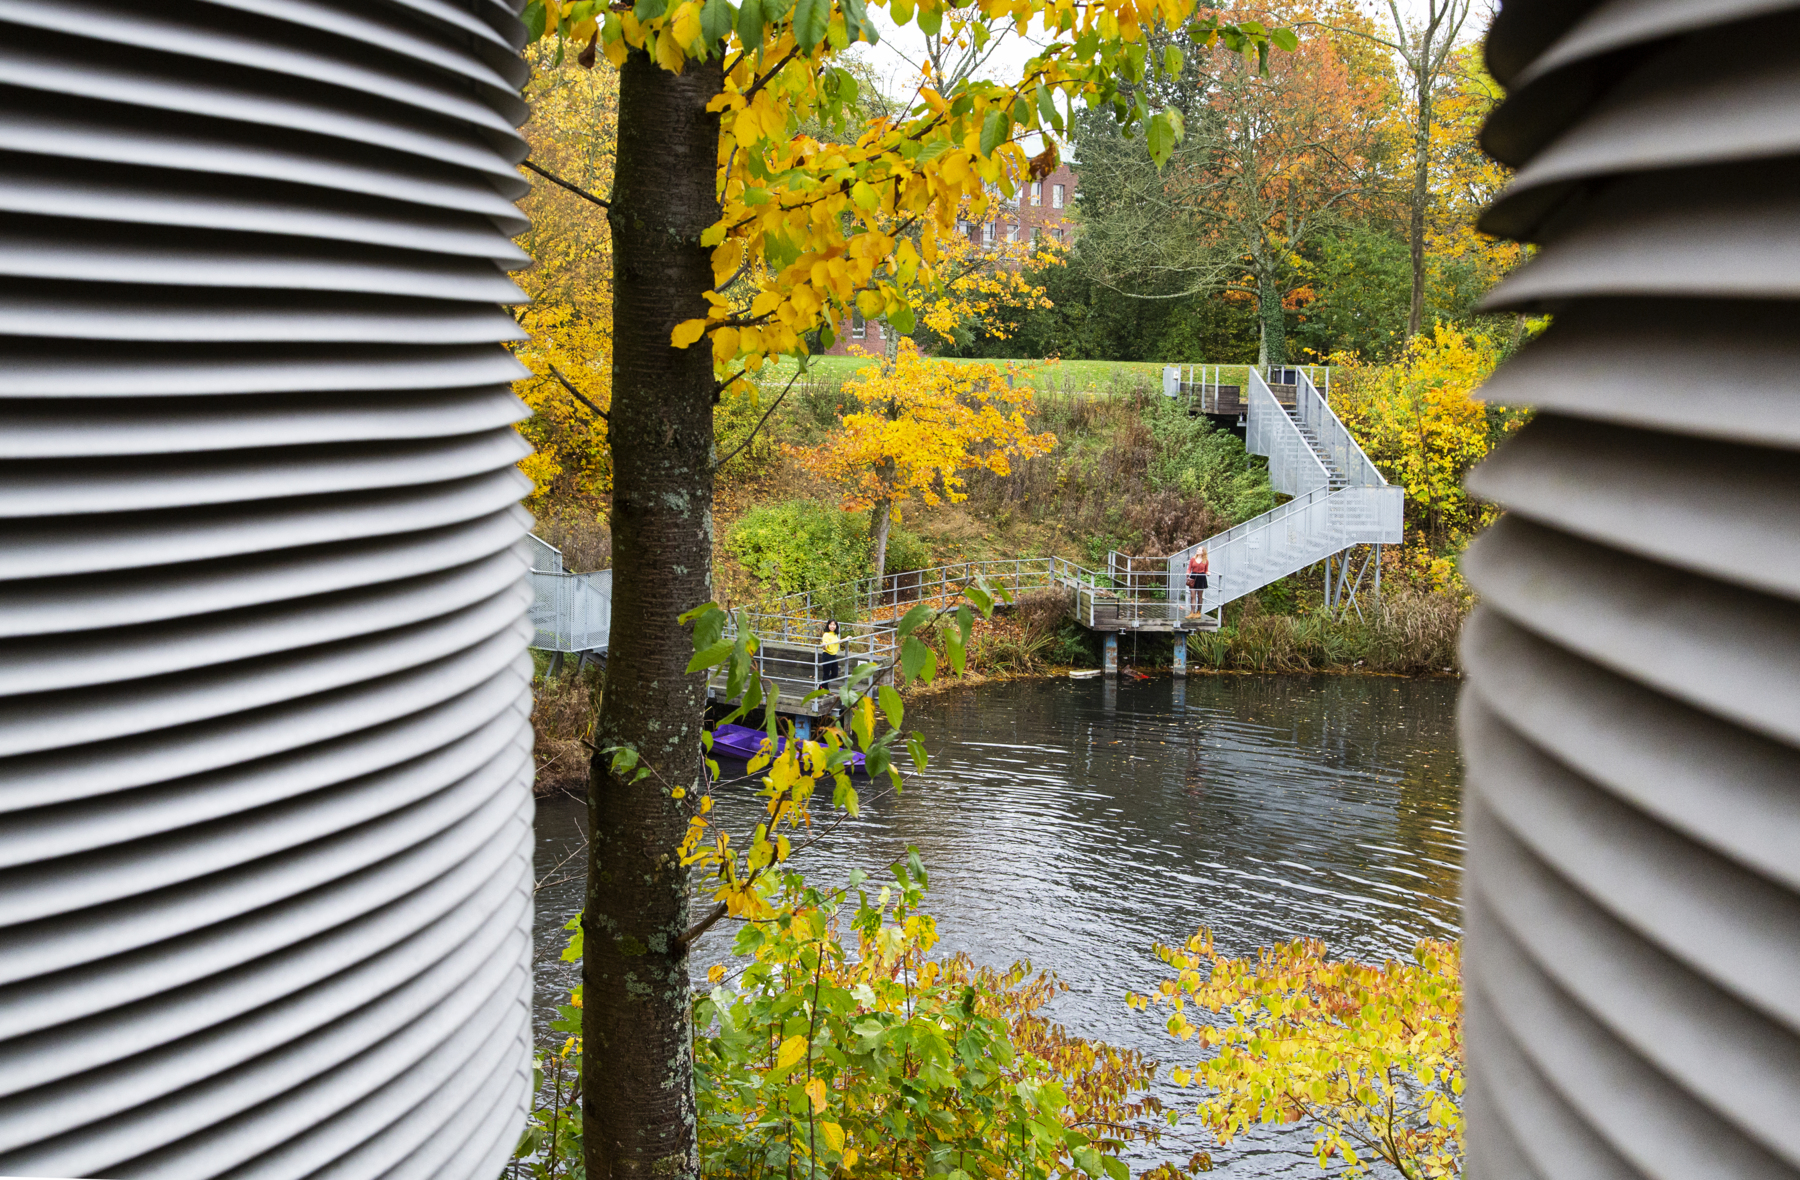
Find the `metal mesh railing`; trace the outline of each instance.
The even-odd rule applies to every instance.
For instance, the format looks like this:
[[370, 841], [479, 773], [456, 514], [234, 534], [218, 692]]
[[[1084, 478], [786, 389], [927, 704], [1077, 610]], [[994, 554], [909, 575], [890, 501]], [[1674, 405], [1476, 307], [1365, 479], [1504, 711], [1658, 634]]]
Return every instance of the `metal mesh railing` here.
[[530, 618], [534, 633], [531, 646], [540, 650], [568, 653], [603, 651], [609, 646], [613, 583], [612, 569], [580, 574], [565, 573], [561, 552], [533, 534], [526, 539], [532, 565], [530, 579], [534, 595]]
[[1330, 473], [1294, 420], [1277, 400], [1262, 377], [1253, 370], [1248, 373], [1248, 406], [1246, 430], [1246, 448], [1252, 454], [1268, 457], [1271, 484], [1278, 493], [1299, 496], [1330, 484]]
[[1312, 431], [1325, 463], [1352, 486], [1385, 486], [1387, 482], [1331, 408], [1304, 370], [1295, 370], [1296, 397], [1295, 414], [1301, 425]]

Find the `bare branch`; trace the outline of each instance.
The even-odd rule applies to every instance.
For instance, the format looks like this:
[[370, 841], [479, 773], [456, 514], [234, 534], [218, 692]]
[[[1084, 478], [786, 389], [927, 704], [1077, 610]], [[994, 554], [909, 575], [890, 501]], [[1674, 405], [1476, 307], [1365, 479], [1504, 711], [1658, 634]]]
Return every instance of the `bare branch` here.
[[747, 447], [782, 402], [801, 374], [798, 370], [774, 401], [743, 442], [722, 460], [715, 464], [714, 471], [722, 470], [726, 465]]
[[606, 411], [602, 410], [579, 391], [565, 375], [553, 365], [547, 362], [547, 366], [554, 377], [564, 388], [582, 404], [598, 417], [610, 424], [610, 420]]
[[595, 194], [560, 177], [530, 160], [525, 160], [522, 166], [534, 172], [555, 184], [582, 197], [600, 207], [610, 209], [610, 202], [601, 198]]

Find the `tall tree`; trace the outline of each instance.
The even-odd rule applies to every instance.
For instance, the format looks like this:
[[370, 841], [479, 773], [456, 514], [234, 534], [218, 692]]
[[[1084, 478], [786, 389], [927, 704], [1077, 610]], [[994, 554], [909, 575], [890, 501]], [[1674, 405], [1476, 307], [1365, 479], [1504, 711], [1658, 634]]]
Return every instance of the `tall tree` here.
[[911, 330], [917, 293], [937, 284], [938, 242], [953, 231], [959, 209], [982, 215], [995, 196], [1007, 200], [1033, 170], [1020, 138], [1065, 129], [1075, 103], [1111, 105], [1127, 125], [1142, 125], [1166, 157], [1179, 121], [1120, 91], [1118, 81], [1142, 77], [1144, 39], [1153, 27], [1184, 28], [1192, 44], [1267, 51], [1267, 31], [1196, 16], [1193, 1], [986, 0], [975, 10], [887, 0], [893, 21], [979, 40], [994, 20], [1041, 21], [1054, 37], [1012, 83], [925, 77], [897, 116], [856, 117], [857, 77], [834, 60], [852, 44], [877, 38], [863, 0], [659, 0], [531, 0], [522, 14], [534, 37], [557, 35], [588, 64], [602, 52], [619, 70], [617, 151], [608, 206], [615, 265], [610, 435], [614, 462], [614, 635], [595, 744], [632, 757], [595, 757], [589, 788], [590, 851], [583, 939], [584, 1147], [592, 1180], [679, 1180], [697, 1173], [687, 946], [709, 919], [691, 924], [681, 843], [690, 819], [681, 801], [703, 783], [704, 673], [688, 671], [692, 646], [681, 616], [711, 596], [714, 400], [773, 356], [802, 354], [809, 331], [828, 343], [852, 309]]
[[1410, 20], [1403, 14], [1399, 0], [1386, 0], [1394, 31], [1391, 36], [1376, 33], [1361, 25], [1331, 24], [1334, 29], [1374, 41], [1392, 52], [1400, 63], [1411, 103], [1411, 184], [1408, 199], [1408, 237], [1412, 269], [1412, 288], [1406, 335], [1409, 339], [1422, 329], [1427, 286], [1427, 225], [1432, 198], [1433, 143], [1436, 126], [1435, 108], [1441, 86], [1456, 60], [1462, 34], [1472, 10], [1473, 0], [1422, 0], [1423, 16]]
[[1108, 125], [1104, 114], [1084, 116], [1080, 123], [1084, 228], [1080, 250], [1109, 270], [1114, 289], [1137, 298], [1182, 299], [1221, 289], [1255, 301], [1260, 325], [1259, 364], [1286, 362], [1285, 309], [1303, 279], [1296, 265], [1301, 248], [1365, 198], [1383, 188], [1385, 91], [1380, 78], [1352, 69], [1327, 31], [1315, 30], [1262, 72], [1235, 55], [1166, 53], [1145, 87], [1180, 115], [1189, 133], [1164, 170], [1154, 166], [1155, 140], [1148, 135], [1142, 149]]

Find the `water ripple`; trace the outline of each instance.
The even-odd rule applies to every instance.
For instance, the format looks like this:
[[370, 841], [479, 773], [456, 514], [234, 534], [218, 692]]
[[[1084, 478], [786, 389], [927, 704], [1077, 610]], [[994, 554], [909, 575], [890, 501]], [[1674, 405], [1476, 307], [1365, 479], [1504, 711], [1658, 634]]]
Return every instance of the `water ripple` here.
[[[927, 908], [937, 916], [944, 947], [997, 965], [1026, 958], [1072, 985], [1055, 1014], [1071, 1028], [1174, 1060], [1184, 1054], [1161, 1034], [1159, 1021], [1125, 1009], [1124, 992], [1147, 990], [1161, 975], [1151, 944], [1183, 941], [1204, 924], [1230, 954], [1298, 936], [1320, 937], [1337, 953], [1373, 960], [1406, 956], [1417, 938], [1454, 936], [1460, 920], [1460, 765], [1454, 741], [1454, 685], [1382, 677], [1220, 677], [1114, 685], [1091, 681], [1022, 681], [948, 693], [909, 705], [908, 727], [922, 731], [933, 756], [932, 768], [901, 795], [877, 799], [806, 854], [804, 867], [814, 881], [830, 884], [857, 867], [877, 872], [917, 845], [932, 875]], [[538, 893], [539, 1020], [575, 980], [573, 966], [560, 963], [561, 925], [581, 903], [579, 879]], [[1305, 1136], [1278, 1130], [1248, 1137], [1215, 1155], [1225, 1176], [1319, 1175]], [[538, 864], [555, 865], [572, 845], [584, 810], [572, 801], [552, 799], [540, 806]], [[695, 976], [727, 955], [733, 932], [723, 924], [696, 946]], [[1189, 1126], [1169, 1146], [1180, 1158], [1208, 1144]], [[748, 816], [754, 803], [742, 796], [719, 804], [721, 812]]]

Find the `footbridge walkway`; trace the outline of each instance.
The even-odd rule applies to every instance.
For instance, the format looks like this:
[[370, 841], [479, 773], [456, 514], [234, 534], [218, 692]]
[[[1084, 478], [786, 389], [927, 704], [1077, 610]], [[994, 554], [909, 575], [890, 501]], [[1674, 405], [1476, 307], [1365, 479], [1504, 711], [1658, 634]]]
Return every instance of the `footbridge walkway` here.
[[[897, 620], [917, 604], [950, 605], [961, 598], [965, 587], [980, 580], [1015, 597], [1046, 590], [1064, 593], [1068, 614], [1084, 627], [1107, 636], [1108, 671], [1116, 671], [1117, 635], [1127, 632], [1187, 633], [1218, 628], [1223, 606], [1293, 573], [1325, 562], [1328, 607], [1359, 612], [1364, 583], [1379, 594], [1379, 547], [1402, 541], [1403, 494], [1375, 469], [1303, 369], [1274, 370], [1274, 386], [1252, 369], [1242, 392], [1233, 389], [1232, 409], [1241, 415], [1249, 452], [1267, 457], [1274, 490], [1291, 498], [1272, 510], [1171, 555], [1149, 558], [1112, 553], [1103, 572], [1057, 557], [1025, 557], [962, 563], [867, 578], [793, 594], [737, 612], [758, 635], [760, 672], [781, 689], [780, 709], [804, 715], [829, 711], [830, 702], [802, 700], [858, 663], [895, 658]], [[534, 646], [562, 655], [604, 652], [610, 635], [612, 572], [566, 573], [559, 551], [532, 536], [532, 578], [537, 595]], [[1188, 399], [1194, 413], [1214, 413], [1221, 399], [1204, 382], [1204, 371], [1170, 369], [1164, 392]], [[1188, 560], [1203, 546], [1209, 552], [1209, 586], [1197, 598], [1185, 589]], [[826, 619], [838, 620], [843, 639], [836, 674], [818, 639]], [[1179, 671], [1186, 645], [1175, 645]]]

